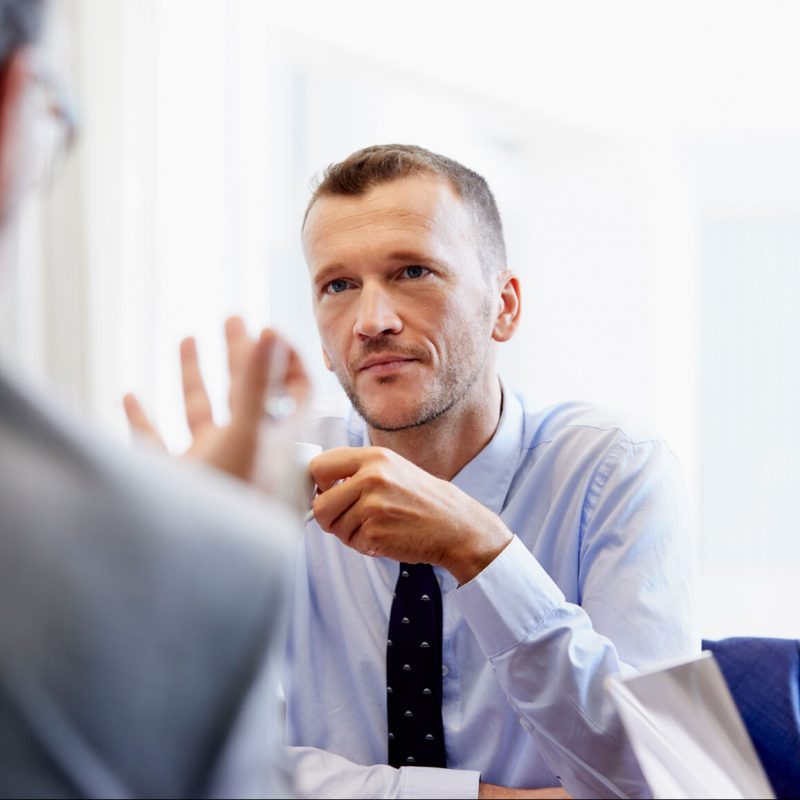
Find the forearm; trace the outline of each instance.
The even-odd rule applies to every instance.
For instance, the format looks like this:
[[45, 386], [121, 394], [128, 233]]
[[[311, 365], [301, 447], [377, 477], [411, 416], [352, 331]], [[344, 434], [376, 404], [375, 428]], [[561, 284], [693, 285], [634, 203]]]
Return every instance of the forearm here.
[[[648, 797], [650, 793], [610, 698], [603, 687], [606, 676], [632, 671], [619, 657], [612, 643], [594, 631], [586, 615], [574, 606], [552, 628], [532, 634], [529, 639], [491, 659], [495, 671], [524, 728], [535, 740], [540, 751], [561, 783], [575, 797]], [[552, 676], [543, 681], [533, 676]]]
[[512, 707], [567, 791], [574, 796], [645, 796], [649, 793], [611, 702], [602, 685], [606, 676], [631, 669], [621, 661], [613, 644], [594, 630], [588, 617], [580, 607], [565, 602], [564, 596], [517, 538], [497, 562], [482, 575], [480, 581], [458, 589], [460, 609], [472, 627]]
[[[688, 540], [680, 470], [672, 453], [658, 440], [643, 439], [639, 444], [622, 438], [597, 462], [587, 491], [581, 497], [580, 515], [569, 517], [569, 507], [557, 506], [559, 512], [544, 529], [526, 532], [527, 547], [518, 537], [475, 579], [457, 591], [457, 604], [476, 636], [514, 710], [567, 791], [574, 796], [648, 796], [649, 792], [603, 683], [609, 675], [628, 672], [667, 660], [694, 655], [700, 648], [691, 600], [691, 544]], [[536, 553], [543, 557], [559, 586], [537, 560]], [[518, 514], [510, 529], [525, 522]], [[554, 558], [552, 547], [566, 547]]]

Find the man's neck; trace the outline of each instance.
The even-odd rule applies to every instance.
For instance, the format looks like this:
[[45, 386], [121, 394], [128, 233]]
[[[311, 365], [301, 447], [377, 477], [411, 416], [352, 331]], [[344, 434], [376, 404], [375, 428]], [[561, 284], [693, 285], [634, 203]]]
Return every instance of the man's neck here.
[[493, 374], [487, 385], [475, 386], [466, 398], [437, 419], [418, 427], [392, 432], [369, 429], [372, 445], [391, 449], [426, 471], [442, 479], [450, 480], [486, 446], [493, 436], [498, 426], [502, 404], [502, 394], [497, 376]]

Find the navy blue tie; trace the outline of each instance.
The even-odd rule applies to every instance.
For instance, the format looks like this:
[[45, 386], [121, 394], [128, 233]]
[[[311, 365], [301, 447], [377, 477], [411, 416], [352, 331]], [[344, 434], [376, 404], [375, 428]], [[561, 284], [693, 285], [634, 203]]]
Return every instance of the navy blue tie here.
[[447, 767], [442, 718], [442, 600], [438, 582], [430, 564], [401, 564], [390, 615], [387, 651], [388, 764], [395, 767], [410, 766]]

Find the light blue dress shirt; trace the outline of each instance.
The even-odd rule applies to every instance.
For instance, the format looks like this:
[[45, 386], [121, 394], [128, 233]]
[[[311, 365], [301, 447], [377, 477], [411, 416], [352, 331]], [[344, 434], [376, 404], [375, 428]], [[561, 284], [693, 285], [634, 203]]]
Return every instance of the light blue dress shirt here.
[[[693, 559], [687, 530], [683, 486], [676, 459], [666, 444], [590, 405], [569, 402], [536, 412], [506, 389], [499, 427], [490, 443], [452, 480], [458, 487], [500, 516], [515, 536], [510, 545], [480, 574], [460, 588], [450, 573], [436, 567], [443, 598], [443, 713], [448, 769], [387, 766], [385, 653], [389, 614], [399, 565], [389, 559], [364, 557], [312, 523], [307, 526], [298, 563], [296, 593], [288, 647], [287, 736], [299, 794], [306, 796], [390, 797], [477, 797], [478, 781], [522, 788], [563, 785], [573, 797], [648, 796], [648, 791], [603, 685], [605, 676], [699, 653], [700, 641], [694, 618], [691, 586]], [[353, 414], [349, 420], [321, 419], [315, 438], [324, 448], [370, 444], [365, 424]]]

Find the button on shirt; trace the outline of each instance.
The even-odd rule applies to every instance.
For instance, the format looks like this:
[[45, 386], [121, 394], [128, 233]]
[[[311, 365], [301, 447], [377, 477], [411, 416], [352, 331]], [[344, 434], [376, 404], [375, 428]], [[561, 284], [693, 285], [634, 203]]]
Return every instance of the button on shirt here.
[[[682, 483], [676, 459], [664, 443], [592, 406], [570, 402], [536, 412], [528, 409], [522, 399], [504, 389], [503, 412], [493, 439], [454, 479], [452, 483], [499, 515], [515, 536], [505, 550], [473, 580], [460, 587], [447, 571], [435, 567], [443, 598], [443, 714], [448, 769], [386, 766], [385, 648], [392, 594], [398, 575], [398, 562], [362, 556], [310, 522], [298, 558], [295, 602], [289, 637], [286, 689], [289, 758], [300, 796], [399, 797], [477, 797], [478, 781], [520, 788], [563, 785], [572, 796], [646, 796], [648, 792], [602, 683], [608, 675], [698, 653], [700, 641], [692, 611], [691, 580], [693, 560], [687, 534]], [[314, 438], [324, 447], [369, 445], [367, 426], [353, 414], [349, 420], [321, 419]]]

